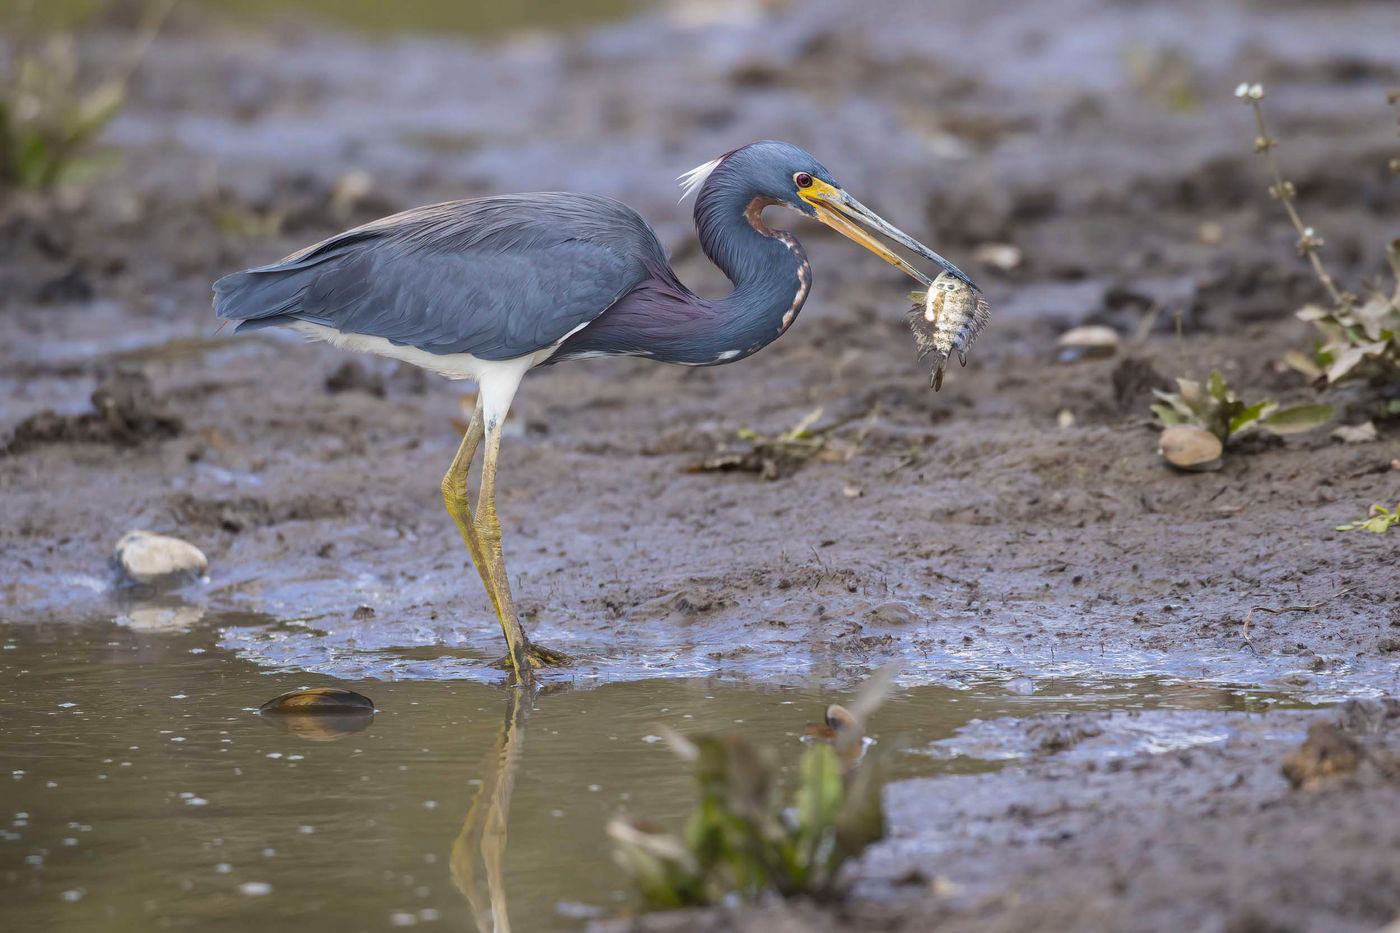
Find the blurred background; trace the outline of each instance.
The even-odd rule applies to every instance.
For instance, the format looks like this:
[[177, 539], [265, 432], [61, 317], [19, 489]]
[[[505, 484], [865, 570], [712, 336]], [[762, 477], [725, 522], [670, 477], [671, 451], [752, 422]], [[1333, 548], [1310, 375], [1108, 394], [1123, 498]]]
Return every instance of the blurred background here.
[[[1265, 82], [1298, 187], [1321, 228], [1330, 210], [1347, 210], [1347, 228], [1329, 231], [1333, 261], [1361, 271], [1379, 268], [1381, 239], [1366, 224], [1396, 205], [1385, 167], [1395, 141], [1383, 94], [1396, 75], [1389, 46], [1398, 14], [1385, 2], [1071, 0], [883, 2], [874, 16], [864, 4], [791, 0], [689, 0], [491, 3], [184, 0], [15, 0], [5, 7], [9, 203], [44, 188], [61, 207], [41, 220], [60, 248], [43, 248], [32, 229], [7, 236], [3, 296], [11, 304], [105, 296], [152, 320], [145, 339], [166, 328], [189, 332], [206, 282], [233, 267], [273, 258], [348, 224], [422, 202], [511, 190], [574, 189], [617, 195], [647, 215], [700, 289], [722, 288], [722, 279], [697, 257], [686, 208], [677, 208], [671, 179], [693, 165], [756, 138], [784, 138], [815, 152], [851, 191], [982, 275], [1004, 325], [1020, 330], [1100, 319], [1121, 328], [1152, 307], [1182, 313], [1188, 329], [1250, 319], [1303, 296], [1307, 272], [1286, 259], [1291, 240], [1282, 213], [1262, 199], [1263, 167], [1252, 157], [1253, 119], [1230, 95], [1240, 79]], [[816, 264], [829, 289], [848, 268], [868, 277], [874, 261]], [[809, 307], [819, 312], [837, 302], [824, 288]]]
[[[770, 211], [806, 245], [816, 280], [799, 325], [752, 361], [703, 370], [604, 359], [545, 369], [527, 379], [509, 422], [501, 506], [507, 549], [531, 636], [585, 659], [566, 675], [615, 688], [566, 692], [531, 737], [509, 875], [524, 928], [579, 925], [622, 904], [621, 882], [599, 849], [622, 784], [593, 794], [602, 757], [626, 780], [673, 767], [647, 729], [667, 709], [705, 708], [717, 670], [740, 695], [709, 706], [716, 729], [737, 723], [775, 682], [858, 675], [899, 653], [919, 678], [1015, 673], [1206, 677], [1333, 699], [1361, 689], [1394, 692], [1395, 537], [1331, 532], [1395, 495], [1400, 338], [1391, 337], [1388, 374], [1331, 385], [1316, 369], [1317, 329], [1294, 312], [1327, 298], [1255, 146], [1260, 130], [1236, 86], [1259, 82], [1282, 169], [1331, 273], [1354, 290], [1394, 288], [1385, 246], [1397, 236], [1400, 3], [1376, 0], [0, 0], [0, 599], [10, 704], [31, 717], [2, 737], [35, 763], [10, 789], [37, 861], [4, 863], [2, 900], [45, 928], [248, 928], [248, 892], [234, 894], [223, 859], [295, 892], [295, 870], [325, 866], [326, 897], [258, 900], [263, 929], [357, 929], [431, 883], [410, 923], [441, 915], [469, 930], [446, 860], [501, 726], [499, 635], [438, 495], [472, 387], [278, 335], [219, 333], [209, 307], [211, 282], [388, 213], [435, 201], [557, 188], [614, 195], [651, 221], [685, 283], [704, 296], [729, 287], [699, 249], [676, 176], [739, 145], [770, 137], [808, 148], [854, 196], [973, 275], [991, 300], [993, 320], [936, 396], [905, 325], [909, 280], [826, 229]], [[1336, 420], [1303, 438], [1248, 437], [1215, 473], [1173, 473], [1159, 460], [1153, 393], [1215, 370], [1245, 399], [1332, 405]], [[297, 781], [252, 709], [280, 689], [331, 681], [361, 685], [401, 720], [315, 754], [317, 779]], [[178, 533], [208, 554], [209, 580], [143, 603], [111, 582], [112, 544], [133, 527]], [[810, 427], [820, 455], [789, 462], [759, 441]], [[814, 691], [770, 717], [776, 743], [822, 708]], [[1237, 633], [1255, 601], [1310, 610], [1305, 619], [1257, 617], [1248, 653]], [[66, 845], [74, 818], [97, 824], [110, 848]], [[374, 770], [379, 794], [325, 791]], [[598, 754], [624, 731], [631, 757]], [[652, 691], [638, 677], [696, 677]], [[666, 784], [678, 820], [688, 784]], [[1272, 870], [1253, 850], [1225, 862]], [[297, 830], [303, 810], [325, 816], [312, 833]], [[129, 853], [152, 857], [151, 871], [129, 872]], [[914, 713], [952, 709], [931, 693]], [[1158, 687], [1129, 682], [1122, 702]], [[236, 753], [250, 777], [228, 777]]]

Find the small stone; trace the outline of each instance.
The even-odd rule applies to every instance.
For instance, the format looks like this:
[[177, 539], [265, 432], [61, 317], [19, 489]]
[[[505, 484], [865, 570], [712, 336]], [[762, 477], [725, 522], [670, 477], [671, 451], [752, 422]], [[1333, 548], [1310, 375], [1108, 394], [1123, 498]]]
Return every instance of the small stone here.
[[278, 714], [292, 714], [296, 715], [374, 713], [374, 704], [369, 698], [352, 691], [336, 688], [312, 688], [285, 693], [268, 701], [260, 706], [259, 713], [263, 715]]
[[1303, 744], [1285, 757], [1281, 770], [1295, 789], [1315, 790], [1337, 780], [1355, 774], [1365, 756], [1364, 750], [1357, 741], [1331, 723], [1313, 723]]
[[115, 558], [125, 576], [138, 583], [152, 583], [179, 577], [200, 576], [208, 569], [208, 559], [200, 549], [181, 539], [142, 530], [133, 530], [122, 536], [115, 549]]
[[867, 615], [867, 620], [870, 624], [883, 626], [904, 627], [918, 624], [919, 618], [906, 603], [891, 601], [875, 606]]
[[1023, 260], [1023, 255], [1020, 248], [1011, 244], [990, 242], [979, 245], [974, 251], [973, 256], [975, 261], [983, 265], [1003, 271], [1009, 271], [1019, 266]]
[[[375, 714], [373, 702], [367, 697], [351, 691], [337, 688], [313, 688], [293, 691], [279, 696], [263, 704], [259, 709], [259, 715], [266, 721], [299, 738], [317, 742], [333, 742], [366, 728], [373, 722]], [[281, 752], [268, 754], [269, 758], [283, 758]], [[288, 760], [301, 760], [303, 755], [289, 755]]]
[[337, 216], [348, 216], [373, 193], [375, 187], [373, 179], [368, 173], [362, 170], [355, 169], [343, 173], [336, 181], [331, 191], [329, 200], [331, 209]]
[[1188, 471], [1205, 471], [1219, 469], [1223, 446], [1220, 440], [1211, 432], [1190, 425], [1176, 425], [1163, 431], [1159, 440], [1159, 453], [1169, 464], [1178, 469]]
[[1006, 688], [1011, 694], [1022, 696], [1029, 696], [1035, 694], [1035, 685], [1031, 678], [1023, 676], [1012, 679], [1006, 683]]
[[1088, 359], [1098, 359], [1110, 357], [1116, 354], [1119, 343], [1119, 337], [1116, 331], [1109, 327], [1096, 325], [1089, 325], [1073, 328], [1061, 335], [1057, 343], [1059, 350], [1058, 359], [1063, 363], [1070, 363]]

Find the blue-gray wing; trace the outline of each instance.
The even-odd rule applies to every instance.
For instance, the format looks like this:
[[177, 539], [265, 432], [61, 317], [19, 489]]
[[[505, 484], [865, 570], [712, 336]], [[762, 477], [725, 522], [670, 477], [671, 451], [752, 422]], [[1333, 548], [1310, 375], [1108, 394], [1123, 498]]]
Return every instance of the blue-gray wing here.
[[241, 321], [238, 330], [304, 321], [334, 328], [342, 333], [371, 335], [438, 354], [468, 353], [486, 360], [511, 359], [550, 347], [597, 316], [647, 278], [665, 255], [653, 232], [635, 212], [611, 199], [578, 194], [538, 193], [453, 202], [412, 210], [348, 231], [273, 264], [224, 277], [214, 284], [214, 306], [219, 317]]

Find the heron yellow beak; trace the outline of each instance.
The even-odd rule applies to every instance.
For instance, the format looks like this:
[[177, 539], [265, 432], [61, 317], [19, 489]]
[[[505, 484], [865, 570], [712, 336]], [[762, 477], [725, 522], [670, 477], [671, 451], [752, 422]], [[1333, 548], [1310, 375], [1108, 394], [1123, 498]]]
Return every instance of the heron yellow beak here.
[[937, 264], [944, 270], [969, 284], [973, 284], [965, 274], [950, 262], [889, 223], [842, 190], [818, 179], [814, 179], [812, 185], [798, 192], [799, 196], [813, 207], [819, 220], [903, 271], [926, 286], [931, 285], [931, 279], [865, 230], [858, 224], [863, 224], [909, 250]]

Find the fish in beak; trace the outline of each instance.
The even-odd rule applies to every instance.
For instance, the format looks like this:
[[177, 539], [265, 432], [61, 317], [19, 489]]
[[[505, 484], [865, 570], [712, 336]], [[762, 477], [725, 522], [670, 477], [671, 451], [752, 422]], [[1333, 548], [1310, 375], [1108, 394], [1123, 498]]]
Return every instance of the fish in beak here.
[[[868, 249], [922, 283], [926, 291], [911, 293], [914, 304], [908, 315], [908, 321], [919, 348], [920, 359], [929, 359], [931, 366], [930, 386], [937, 390], [941, 388], [948, 359], [954, 354], [966, 366], [966, 352], [989, 319], [989, 307], [979, 288], [956, 266], [889, 223], [842, 190], [814, 178], [812, 184], [799, 190], [799, 195], [814, 209], [819, 220]], [[942, 271], [932, 280], [867, 231], [878, 233], [913, 253], [938, 265]]]
[[926, 287], [932, 285], [932, 280], [864, 229], [869, 228], [910, 251], [937, 264], [945, 272], [975, 288], [970, 278], [949, 261], [892, 225], [843, 190], [815, 178], [812, 184], [797, 193], [814, 209], [819, 220], [913, 277]]

